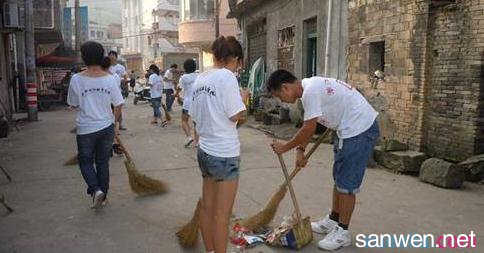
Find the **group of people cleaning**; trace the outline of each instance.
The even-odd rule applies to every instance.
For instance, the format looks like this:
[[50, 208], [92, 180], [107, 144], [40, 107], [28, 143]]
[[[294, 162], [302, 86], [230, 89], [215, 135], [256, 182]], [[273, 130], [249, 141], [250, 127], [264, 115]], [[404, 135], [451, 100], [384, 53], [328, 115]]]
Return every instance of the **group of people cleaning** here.
[[[151, 124], [157, 125], [160, 120], [162, 128], [168, 124], [167, 119], [162, 121], [162, 114], [160, 107], [165, 106], [162, 102], [162, 95], [165, 94], [166, 98], [166, 111], [170, 112], [175, 99], [179, 95], [174, 93], [174, 90], [180, 90], [176, 88], [175, 73], [178, 67], [177, 64], [173, 64], [163, 75], [157, 65], [151, 64], [148, 70], [147, 77], [148, 79], [147, 83], [150, 87], [151, 102], [153, 109], [153, 117]], [[192, 59], [187, 59], [184, 63], [184, 74], [180, 77], [178, 82], [182, 89], [183, 93], [182, 106], [182, 121], [181, 125], [186, 137], [184, 146], [188, 147], [195, 141], [194, 146], [198, 147], [198, 136], [195, 129], [193, 136], [191, 133], [191, 127], [189, 114], [189, 110], [191, 102], [191, 89], [198, 75], [196, 72], [196, 62]]]
[[[199, 136], [197, 156], [202, 178], [202, 200], [200, 218], [200, 226], [206, 252], [226, 253], [229, 230], [229, 220], [237, 192], [240, 169], [240, 144], [237, 127], [246, 121], [246, 106], [243, 101], [247, 101], [250, 94], [240, 88], [235, 74], [243, 67], [243, 51], [240, 43], [233, 37], [225, 37], [221, 36], [213, 42], [211, 47], [214, 63], [213, 68], [197, 75], [194, 70], [196, 66], [191, 62], [184, 62], [186, 74], [180, 78], [181, 85], [186, 89], [183, 106], [183, 116], [187, 122], [190, 117]], [[379, 136], [378, 125], [376, 121], [377, 113], [367, 101], [355, 88], [344, 82], [327, 77], [313, 77], [299, 80], [291, 73], [285, 70], [278, 70], [271, 74], [266, 83], [267, 91], [275, 97], [286, 103], [294, 103], [301, 98], [304, 109], [304, 124], [289, 142], [274, 141], [269, 147], [277, 154], [283, 154], [292, 149], [296, 149], [296, 166], [306, 167], [307, 161], [304, 157], [305, 149], [314, 133], [318, 123], [335, 130], [333, 175], [334, 183], [332, 207], [329, 214], [322, 219], [311, 223], [314, 232], [327, 234], [317, 245], [321, 249], [332, 250], [351, 245], [352, 238], [348, 229], [355, 204], [355, 199], [363, 180], [367, 163]], [[68, 104], [79, 108], [76, 122], [78, 127], [77, 139], [80, 169], [88, 186], [87, 193], [93, 197], [93, 208], [101, 208], [107, 196], [109, 185], [109, 154], [115, 131], [115, 123], [120, 114], [120, 108], [124, 102], [118, 87], [116, 77], [102, 67], [104, 51], [101, 45], [95, 42], [87, 42], [81, 46], [81, 55], [88, 69], [73, 76], [69, 90]], [[158, 69], [152, 65], [152, 73], [148, 79], [154, 94], [154, 110], [159, 101], [156, 96], [160, 94]], [[157, 118], [159, 111], [154, 111], [154, 122]]]

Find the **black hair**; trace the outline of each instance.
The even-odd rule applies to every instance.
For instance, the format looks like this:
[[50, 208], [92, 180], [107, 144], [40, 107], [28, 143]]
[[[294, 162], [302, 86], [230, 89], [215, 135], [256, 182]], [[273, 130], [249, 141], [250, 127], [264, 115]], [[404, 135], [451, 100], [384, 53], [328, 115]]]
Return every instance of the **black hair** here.
[[237, 59], [238, 60], [243, 60], [243, 52], [241, 44], [237, 41], [235, 37], [231, 36], [226, 37], [222, 36], [221, 36], [215, 40], [212, 44], [211, 49], [214, 56], [216, 60], [222, 62], [226, 62], [232, 57]]
[[160, 70], [157, 65], [153, 64], [151, 66], [150, 64], [149, 70], [150, 70], [157, 74], [158, 75], [160, 75]]
[[185, 59], [184, 65], [184, 69], [187, 74], [195, 72], [196, 68], [196, 62], [192, 59], [187, 59], [186, 61]]
[[177, 64], [173, 64], [169, 67], [172, 68], [176, 68], [174, 69], [178, 68], [178, 65]]
[[106, 56], [105, 58], [104, 56], [101, 66], [104, 70], [108, 70], [111, 65], [111, 61], [109, 57]]
[[84, 42], [81, 46], [81, 57], [85, 64], [85, 65], [89, 66], [96, 65], [101, 65], [103, 61], [104, 53], [105, 52], [103, 47], [100, 43], [92, 41]]
[[294, 83], [297, 79], [292, 73], [288, 71], [283, 69], [279, 69], [272, 73], [269, 78], [266, 84], [266, 85], [268, 92], [276, 91], [279, 90], [284, 83]]
[[112, 50], [110, 52], [109, 50], [108, 56], [110, 55], [114, 55], [117, 59], [118, 57], [118, 53], [116, 51]]

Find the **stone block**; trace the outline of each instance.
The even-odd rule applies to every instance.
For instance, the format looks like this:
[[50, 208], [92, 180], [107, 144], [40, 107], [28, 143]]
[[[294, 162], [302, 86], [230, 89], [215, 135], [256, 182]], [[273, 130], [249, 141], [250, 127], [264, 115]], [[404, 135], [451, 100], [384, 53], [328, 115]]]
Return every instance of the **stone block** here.
[[419, 152], [410, 150], [404, 151], [398, 151], [386, 152], [382, 146], [376, 146], [374, 152], [374, 157], [376, 162], [381, 165], [396, 172], [405, 173], [419, 173], [421, 165], [426, 158], [426, 154]]
[[261, 110], [256, 110], [254, 113], [255, 120], [261, 122], [259, 121], [263, 121], [264, 117], [264, 112]]
[[479, 154], [481, 155], [474, 156], [458, 164], [463, 168], [465, 175], [465, 179], [466, 181], [475, 182], [479, 182], [484, 179], [484, 154]]
[[290, 112], [289, 108], [281, 107], [279, 107], [279, 110], [278, 110], [281, 123], [285, 123], [290, 122]]
[[419, 177], [421, 181], [429, 183], [435, 185], [439, 187], [455, 189], [461, 187], [464, 181], [465, 177], [464, 170], [460, 165], [448, 162], [441, 159], [435, 158], [428, 159], [422, 164]]
[[263, 117], [263, 123], [266, 125], [277, 125], [281, 124], [281, 117], [280, 119], [279, 115], [271, 113], [265, 113]]
[[390, 140], [384, 140], [381, 144], [383, 147], [384, 151], [388, 151], [386, 152], [393, 151], [404, 151], [408, 150], [408, 145], [405, 144], [393, 139], [388, 139]]

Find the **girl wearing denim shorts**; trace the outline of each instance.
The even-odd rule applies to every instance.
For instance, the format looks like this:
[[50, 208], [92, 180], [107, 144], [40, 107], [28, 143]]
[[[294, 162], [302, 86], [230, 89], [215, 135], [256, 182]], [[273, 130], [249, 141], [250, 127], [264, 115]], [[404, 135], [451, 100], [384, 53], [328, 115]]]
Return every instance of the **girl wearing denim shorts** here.
[[245, 93], [241, 94], [235, 73], [242, 64], [243, 54], [242, 47], [234, 37], [221, 37], [213, 42], [212, 49], [214, 64], [214, 68], [200, 74], [193, 85], [192, 92], [192, 101], [189, 113], [195, 123], [196, 130], [199, 134], [198, 163], [203, 177], [202, 202], [200, 216], [200, 223], [204, 244], [207, 252], [225, 253], [227, 248], [229, 218], [232, 211], [235, 197], [237, 192], [238, 184], [240, 157], [240, 144], [236, 127], [237, 123], [243, 123], [245, 119], [244, 114], [246, 109], [243, 102], [249, 95]]

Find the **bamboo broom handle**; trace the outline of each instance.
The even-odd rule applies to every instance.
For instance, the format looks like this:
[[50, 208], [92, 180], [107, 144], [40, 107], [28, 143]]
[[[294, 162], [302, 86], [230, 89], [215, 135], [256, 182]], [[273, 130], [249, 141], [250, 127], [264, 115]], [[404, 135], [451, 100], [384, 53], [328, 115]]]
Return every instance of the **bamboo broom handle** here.
[[[329, 134], [332, 131], [329, 129], [327, 129], [317, 140], [305, 156], [305, 159], [309, 159], [313, 153], [314, 153], [323, 141]], [[300, 167], [296, 167], [291, 173], [289, 177], [290, 182], [291, 181], [301, 169]], [[284, 183], [283, 186], [284, 188], [286, 185], [286, 183]]]
[[285, 163], [281, 154], [278, 154], [278, 158], [284, 175], [286, 182], [287, 185], [289, 189], [292, 201], [296, 212], [296, 217], [299, 225], [301, 222], [301, 214], [299, 206], [297, 202], [296, 196], [291, 182], [289, 178], [289, 176]]
[[122, 151], [126, 157], [126, 158], [128, 161], [132, 161], [132, 159], [130, 155], [125, 147], [122, 143], [121, 140], [118, 135], [115, 134], [115, 138], [117, 141], [122, 150]]

